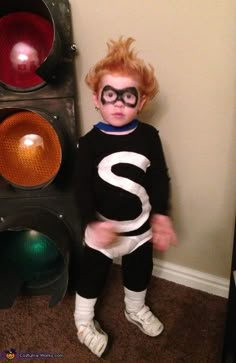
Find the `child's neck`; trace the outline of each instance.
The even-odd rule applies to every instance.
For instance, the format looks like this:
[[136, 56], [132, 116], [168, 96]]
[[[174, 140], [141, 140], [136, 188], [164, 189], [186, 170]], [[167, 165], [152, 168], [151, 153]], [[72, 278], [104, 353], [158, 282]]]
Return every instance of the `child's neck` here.
[[104, 123], [106, 122], [99, 122], [96, 124], [94, 126], [103, 132], [110, 134], [118, 135], [122, 135], [127, 134], [131, 132], [136, 128], [138, 124], [138, 120], [134, 119], [129, 123], [123, 126], [114, 126], [110, 124]]

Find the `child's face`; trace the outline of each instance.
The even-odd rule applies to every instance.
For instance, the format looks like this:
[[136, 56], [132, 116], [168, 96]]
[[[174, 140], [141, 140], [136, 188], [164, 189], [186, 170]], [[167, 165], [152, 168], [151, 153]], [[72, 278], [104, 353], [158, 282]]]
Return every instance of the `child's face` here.
[[103, 121], [114, 126], [123, 126], [131, 122], [137, 115], [137, 114], [142, 108], [145, 102], [145, 98], [140, 96], [140, 93], [138, 87], [138, 83], [133, 77], [125, 76], [108, 74], [103, 76], [101, 80], [100, 85], [98, 92], [93, 94], [94, 100], [94, 104], [99, 110], [103, 118]]

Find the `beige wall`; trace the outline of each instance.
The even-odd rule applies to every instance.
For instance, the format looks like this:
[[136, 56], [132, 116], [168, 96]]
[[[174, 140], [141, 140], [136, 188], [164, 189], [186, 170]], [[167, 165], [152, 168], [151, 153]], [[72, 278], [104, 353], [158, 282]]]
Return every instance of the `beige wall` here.
[[161, 90], [151, 107], [143, 113], [142, 119], [157, 127], [160, 131], [172, 180], [173, 198], [173, 216], [180, 242], [178, 247], [156, 255], [161, 259], [201, 271], [227, 278], [230, 270], [235, 208], [235, 154], [236, 92], [236, 0], [121, 0], [117, 1], [101, 0], [70, 0], [73, 15], [74, 39], [80, 51], [76, 61], [78, 84], [78, 100], [82, 133], [87, 132], [99, 117], [92, 104], [90, 92], [86, 87], [83, 80], [88, 69], [105, 54], [107, 40], [122, 35], [135, 37], [138, 53], [155, 67]]

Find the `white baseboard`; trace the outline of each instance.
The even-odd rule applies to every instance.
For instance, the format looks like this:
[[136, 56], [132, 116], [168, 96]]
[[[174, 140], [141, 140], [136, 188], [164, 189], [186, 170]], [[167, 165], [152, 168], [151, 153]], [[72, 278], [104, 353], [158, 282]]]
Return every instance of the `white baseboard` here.
[[222, 297], [228, 298], [229, 286], [229, 280], [224, 278], [202, 272], [171, 263], [160, 260], [154, 258], [154, 262], [153, 275], [157, 277], [183, 285], [189, 287]]
[[[154, 258], [153, 276], [161, 278], [182, 285], [202, 291], [218, 296], [225, 298], [228, 298], [229, 288], [229, 280], [224, 278], [209, 274], [205, 273], [168, 262], [167, 262]], [[122, 260], [118, 258], [114, 260], [115, 263], [120, 264]]]

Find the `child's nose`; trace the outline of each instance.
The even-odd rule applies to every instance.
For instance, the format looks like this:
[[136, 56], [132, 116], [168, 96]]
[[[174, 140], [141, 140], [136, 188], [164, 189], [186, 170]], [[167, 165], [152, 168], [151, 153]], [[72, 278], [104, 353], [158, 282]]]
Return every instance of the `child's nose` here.
[[120, 106], [124, 106], [124, 104], [122, 100], [118, 99], [117, 99], [115, 103], [115, 106], [122, 107]]

